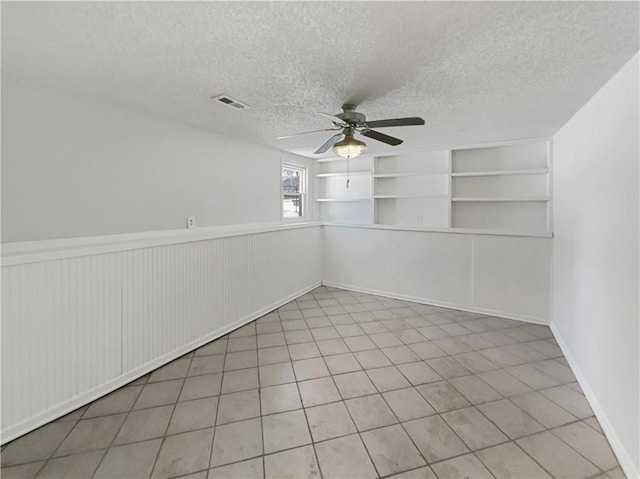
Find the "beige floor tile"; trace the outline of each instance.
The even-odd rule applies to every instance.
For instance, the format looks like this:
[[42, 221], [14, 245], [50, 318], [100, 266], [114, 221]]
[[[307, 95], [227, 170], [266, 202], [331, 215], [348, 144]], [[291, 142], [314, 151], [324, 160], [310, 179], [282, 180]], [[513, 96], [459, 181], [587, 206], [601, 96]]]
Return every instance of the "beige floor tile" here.
[[391, 476], [388, 477], [391, 479], [437, 479], [433, 471], [429, 466], [425, 466], [414, 470], [408, 471]]
[[576, 382], [576, 377], [568, 366], [561, 363], [555, 360], [545, 360], [530, 364], [546, 374], [555, 378], [564, 383]]
[[2, 451], [2, 467], [5, 468], [9, 466], [46, 459], [52, 454], [65, 438], [70, 431], [74, 428], [75, 422], [55, 422], [43, 426], [30, 433], [19, 438], [9, 443]]
[[440, 413], [446, 412], [452, 410], [468, 407], [470, 404], [458, 391], [445, 381], [441, 381], [418, 386], [416, 388], [435, 410]]
[[564, 385], [540, 391], [542, 395], [543, 395], [575, 416], [582, 419], [593, 416], [593, 412], [584, 395], [575, 391], [568, 386]]
[[600, 471], [593, 465], [558, 438], [549, 432], [543, 432], [538, 434], [520, 439], [516, 441], [519, 446], [540, 465], [555, 477], [576, 478], [585, 478], [596, 474]]
[[265, 479], [295, 479], [306, 478], [311, 479], [320, 477], [319, 467], [317, 463], [315, 453], [312, 446], [305, 446], [265, 456], [264, 460], [265, 474]]
[[258, 374], [258, 368], [248, 368], [243, 370], [226, 371], [223, 376], [221, 393], [223, 394], [242, 391], [251, 389], [255, 389], [259, 387]]
[[[332, 324], [326, 316], [320, 316], [322, 317], [305, 318], [306, 325], [310, 328], [315, 329], [327, 327], [332, 327]], [[330, 338], [325, 338], [328, 339]]]
[[408, 345], [408, 346], [420, 359], [425, 360], [437, 358], [446, 356], [446, 353], [436, 345], [430, 341], [428, 342], [424, 342], [416, 343]]
[[317, 343], [318, 348], [323, 356], [327, 356], [332, 355], [345, 353], [350, 352], [346, 345], [343, 339], [339, 338], [337, 339], [331, 339], [319, 341]]
[[528, 364], [524, 364], [522, 365], [506, 368], [506, 371], [513, 375], [520, 380], [535, 390], [552, 387], [560, 384], [560, 381], [543, 373], [537, 369]]
[[442, 417], [467, 445], [472, 450], [488, 447], [508, 440], [508, 438], [488, 420], [475, 408], [466, 408], [442, 414]]
[[425, 362], [440, 375], [445, 379], [449, 379], [457, 377], [466, 376], [472, 374], [469, 370], [450, 357], [442, 357], [440, 358], [429, 359]]
[[439, 339], [446, 338], [450, 336], [446, 331], [437, 326], [427, 326], [425, 327], [418, 328], [419, 333], [423, 335], [426, 338], [431, 341]]
[[171, 362], [166, 365], [159, 368], [152, 372], [148, 381], [149, 382], [166, 381], [164, 380], [180, 379], [186, 377], [191, 363], [191, 358], [187, 358], [183, 359], [179, 359]]
[[288, 348], [290, 356], [293, 361], [320, 357], [321, 354], [315, 342], [307, 342], [309, 343], [304, 343], [289, 345]]
[[306, 409], [306, 413], [314, 443], [333, 438], [350, 434], [357, 432], [355, 427], [343, 402], [334, 402], [336, 403], [327, 404]]
[[418, 343], [426, 341], [426, 338], [416, 329], [410, 328], [412, 329], [403, 329], [395, 332], [394, 334], [405, 344], [411, 344]]
[[264, 452], [266, 454], [312, 443], [305, 415], [303, 410], [297, 410], [262, 417], [264, 441]]
[[463, 377], [450, 379], [448, 382], [462, 394], [470, 403], [475, 405], [495, 400], [502, 399], [502, 395], [493, 389], [482, 380], [475, 376], [467, 376]]
[[[340, 338], [338, 331], [332, 326], [326, 326], [324, 327], [320, 327], [311, 329], [311, 333], [315, 341], [319, 341], [331, 339], [335, 339]], [[330, 325], [331, 323], [327, 321]]]
[[617, 459], [613, 453], [605, 436], [588, 426], [583, 422], [577, 422], [552, 430], [554, 434], [577, 451], [602, 470], [607, 471], [618, 467]]
[[172, 405], [164, 406], [136, 411], [131, 412], [127, 417], [116, 437], [114, 443], [116, 445], [153, 439], [164, 436], [174, 408]]
[[424, 460], [402, 427], [398, 425], [394, 425], [362, 433], [361, 437], [380, 475], [387, 475], [404, 471], [418, 467], [426, 464]]
[[504, 396], [509, 397], [533, 391], [532, 389], [512, 375], [503, 370], [496, 370], [481, 373], [477, 376], [498, 392]]
[[348, 313], [347, 315], [345, 310], [345, 314], [341, 314], [329, 315], [328, 318], [332, 325], [335, 326], [353, 324], [355, 324], [355, 322]]
[[401, 346], [396, 346], [385, 348], [380, 349], [389, 359], [393, 364], [398, 365], [406, 363], [410, 363], [420, 361], [420, 358], [410, 349], [406, 345]]
[[307, 359], [292, 362], [297, 380], [300, 381], [322, 377], [329, 376], [329, 372], [322, 357]]
[[262, 415], [266, 415], [276, 413], [302, 408], [302, 405], [298, 391], [298, 387], [296, 383], [291, 383], [287, 384], [279, 385], [263, 388], [261, 388], [260, 393], [262, 411]]
[[362, 370], [362, 368], [352, 353], [345, 353], [324, 357], [327, 366], [331, 374], [340, 374]]
[[291, 362], [285, 362], [281, 363], [273, 364], [262, 366], [260, 366], [259, 371], [260, 386], [265, 387], [295, 382], [295, 376]]
[[384, 348], [396, 346], [402, 346], [403, 344], [393, 333], [389, 332], [378, 333], [370, 334], [370, 339], [380, 348]]
[[490, 361], [477, 352], [473, 351], [465, 353], [458, 354], [453, 356], [453, 358], [465, 367], [474, 373], [480, 373], [495, 370], [499, 368]]
[[397, 421], [391, 410], [380, 395], [375, 395], [367, 396], [346, 400], [345, 403], [357, 427], [358, 431], [363, 431], [396, 423]]
[[126, 418], [126, 414], [119, 414], [117, 415], [105, 416], [97, 418], [83, 420], [79, 421], [55, 452], [53, 456], [60, 456], [98, 449], [103, 449], [108, 447]]
[[199, 348], [195, 352], [195, 356], [218, 355], [226, 353], [227, 341], [226, 339], [218, 339]]
[[256, 330], [257, 334], [264, 334], [271, 333], [282, 332], [282, 327], [280, 321], [272, 321], [274, 322], [256, 323]]
[[510, 400], [547, 428], [555, 427], [575, 421], [576, 417], [537, 392], [533, 392], [509, 398]]
[[[38, 479], [66, 479], [70, 478], [77, 479], [91, 479], [99, 464], [105, 454], [105, 450], [97, 450], [53, 459], [48, 461], [38, 475]], [[1, 477], [6, 477], [3, 473]]]
[[430, 463], [442, 460], [462, 454], [469, 450], [442, 418], [438, 416], [429, 417], [415, 420], [403, 423], [404, 427], [422, 454]]
[[366, 333], [356, 324], [348, 324], [346, 325], [340, 325], [336, 326], [336, 330], [337, 330], [342, 338], [361, 336]]
[[226, 371], [249, 368], [257, 366], [257, 351], [244, 351], [240, 352], [229, 353], [225, 356], [224, 369]]
[[143, 387], [141, 386], [130, 386], [121, 388], [93, 402], [85, 412], [82, 418], [90, 418], [125, 412], [131, 410]]
[[45, 463], [44, 461], [39, 461], [26, 464], [7, 467], [2, 467], [0, 471], [0, 476], [4, 479], [33, 479], [38, 473], [41, 469]]
[[211, 458], [211, 466], [215, 467], [263, 455], [262, 431], [261, 418], [256, 418], [216, 427]]
[[258, 348], [268, 348], [278, 346], [286, 345], [286, 340], [283, 332], [277, 332], [273, 333], [261, 334], [257, 336], [257, 344]]
[[[76, 421], [80, 419], [86, 411], [90, 405], [86, 405], [71, 412], [57, 419], [56, 418], [56, 422], [71, 421]], [[128, 384], [128, 386], [139, 385], [144, 385], [148, 378], [148, 376], [144, 376]]]
[[367, 374], [378, 390], [382, 392], [409, 387], [411, 385], [395, 366], [389, 366], [389, 367], [367, 370]]
[[[94, 477], [97, 479], [127, 479], [146, 478], [150, 476], [157, 455], [162, 443], [162, 439], [157, 439], [148, 441], [114, 447], [110, 448], [96, 472]], [[76, 477], [73, 473], [69, 477]]]
[[322, 476], [326, 479], [338, 479], [353, 478], [372, 479], [378, 477], [375, 469], [359, 436], [357, 434], [349, 436], [343, 437], [319, 443], [315, 445], [319, 464], [322, 472]]
[[400, 371], [414, 386], [427, 383], [438, 381], [442, 379], [438, 374], [423, 361], [422, 361], [403, 364], [396, 366]]
[[584, 420], [583, 421], [584, 423], [588, 425], [599, 433], [604, 434], [604, 433], [598, 421], [595, 417], [591, 417]]
[[196, 430], [215, 426], [216, 411], [218, 402], [218, 396], [177, 403], [166, 434], [174, 434]]
[[361, 371], [336, 375], [333, 378], [343, 399], [347, 399], [377, 393], [376, 387], [375, 387], [365, 372]]
[[253, 321], [235, 330], [229, 334], [229, 338], [237, 338], [251, 336], [256, 336], [256, 323]]
[[223, 374], [221, 373], [190, 377], [186, 379], [179, 397], [179, 401], [183, 401], [219, 395], [220, 393]]
[[210, 374], [222, 372], [224, 368], [225, 355], [219, 354], [220, 355], [202, 356], [194, 357], [188, 372], [188, 376], [194, 376], [206, 374]]
[[431, 465], [439, 479], [457, 479], [462, 478], [487, 479], [493, 479], [492, 475], [477, 458], [472, 454], [468, 454]]
[[209, 474], [207, 479], [264, 479], [263, 464], [263, 459], [260, 457], [237, 463], [210, 469]]
[[393, 365], [386, 356], [379, 350], [375, 349], [376, 350], [370, 350], [364, 351], [354, 352], [354, 355], [357, 360], [364, 369], [371, 369], [389, 366]]
[[497, 401], [483, 404], [478, 406], [479, 410], [512, 439], [514, 439], [535, 433], [544, 430], [544, 426], [539, 423], [521, 409], [516, 406], [507, 399]]
[[375, 321], [375, 318], [369, 322], [358, 322], [359, 326], [368, 334], [384, 333], [389, 331], [387, 327], [383, 324], [381, 322]]
[[223, 395], [219, 397], [219, 403], [216, 424], [225, 424], [231, 422], [257, 417], [260, 415], [260, 404], [258, 389]]
[[415, 388], [408, 388], [382, 393], [384, 399], [400, 421], [407, 421], [435, 414], [435, 411]]
[[449, 338], [445, 338], [433, 340], [434, 345], [435, 344], [450, 355], [459, 354], [467, 352], [471, 352], [473, 349], [470, 345], [466, 343], [457, 337], [451, 337]]
[[331, 402], [338, 401], [342, 399], [331, 377], [324, 378], [321, 378], [299, 382], [298, 385], [304, 407], [309, 407]]
[[258, 358], [260, 366], [271, 364], [286, 362], [290, 360], [288, 348], [285, 346], [277, 346], [279, 347], [266, 348], [258, 350]]
[[227, 353], [242, 351], [252, 350], [257, 349], [256, 336], [250, 336], [236, 337], [230, 337], [228, 341], [227, 349]]
[[542, 479], [551, 477], [534, 461], [515, 444], [512, 442], [485, 449], [475, 453], [483, 463], [493, 474], [498, 479], [525, 478], [533, 478]]
[[[525, 361], [500, 347], [495, 348], [487, 349], [479, 351], [479, 355], [480, 354], [498, 366], [502, 368], [511, 367], [517, 365], [523, 364]], [[481, 333], [481, 337], [487, 335], [490, 333]]]
[[312, 336], [310, 331], [305, 329], [306, 330], [286, 331], [285, 334], [286, 343], [290, 345], [293, 344], [297, 344], [301, 343], [310, 342], [314, 340], [313, 336]]
[[284, 331], [304, 330], [308, 328], [305, 321], [299, 317], [305, 313], [301, 313], [301, 314], [297, 316], [301, 319], [284, 319], [283, 317], [282, 326]]
[[158, 383], [151, 383], [144, 386], [133, 408], [135, 410], [171, 404], [177, 402], [184, 380], [172, 380]]

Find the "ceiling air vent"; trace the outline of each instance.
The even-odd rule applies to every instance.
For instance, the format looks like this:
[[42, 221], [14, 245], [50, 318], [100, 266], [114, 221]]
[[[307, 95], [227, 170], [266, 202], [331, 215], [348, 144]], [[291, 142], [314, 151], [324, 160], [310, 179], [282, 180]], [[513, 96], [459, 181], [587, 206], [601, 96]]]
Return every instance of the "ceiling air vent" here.
[[223, 104], [238, 110], [244, 110], [250, 107], [246, 104], [232, 98], [226, 95], [219, 95], [211, 98], [212, 100], [217, 101]]

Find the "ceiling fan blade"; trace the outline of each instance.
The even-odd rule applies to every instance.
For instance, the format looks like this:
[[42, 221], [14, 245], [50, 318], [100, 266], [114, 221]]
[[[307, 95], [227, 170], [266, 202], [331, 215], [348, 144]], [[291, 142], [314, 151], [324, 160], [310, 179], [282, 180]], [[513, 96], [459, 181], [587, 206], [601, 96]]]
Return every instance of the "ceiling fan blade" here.
[[365, 122], [366, 126], [370, 128], [392, 127], [401, 126], [411, 126], [424, 125], [425, 121], [421, 118], [417, 117], [411, 117], [407, 118], [389, 119], [384, 120], [370, 121]]
[[303, 132], [290, 135], [281, 136], [276, 138], [277, 140], [284, 139], [297, 136], [302, 135], [319, 132], [330, 131], [337, 131], [341, 129], [342, 128], [330, 128], [326, 129], [316, 130], [311, 131]]
[[340, 140], [343, 135], [342, 133], [338, 133], [330, 138], [319, 148], [313, 153], [317, 154], [321, 154], [327, 151], [336, 143]]
[[329, 119], [333, 122], [342, 125], [347, 125], [347, 122], [346, 122], [340, 118], [334, 115], [318, 112], [321, 115]]
[[384, 143], [394, 146], [396, 146], [404, 142], [403, 140], [384, 134], [380, 132], [368, 129], [366, 129], [359, 132], [362, 134], [362, 135]]

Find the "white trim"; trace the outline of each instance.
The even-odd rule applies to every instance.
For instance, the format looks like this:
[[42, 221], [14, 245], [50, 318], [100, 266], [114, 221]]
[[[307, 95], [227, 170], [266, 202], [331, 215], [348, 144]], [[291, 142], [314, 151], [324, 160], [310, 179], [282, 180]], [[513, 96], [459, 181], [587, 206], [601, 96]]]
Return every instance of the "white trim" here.
[[444, 302], [427, 298], [400, 294], [397, 293], [361, 287], [334, 282], [322, 280], [322, 285], [358, 292], [423, 304], [454, 309], [468, 312], [484, 314], [491, 316], [548, 326], [549, 322], [544, 318], [525, 315], [514, 315], [514, 314], [496, 310], [472, 307], [455, 303]]
[[257, 234], [292, 229], [322, 226], [320, 222], [312, 221], [300, 221], [296, 223], [284, 223], [246, 224], [201, 228], [157, 231], [138, 233], [37, 241], [8, 243], [2, 245], [2, 266], [9, 266], [60, 259], [152, 247], [202, 241], [252, 234]]
[[640, 478], [640, 471], [634, 463], [631, 456], [617, 434], [614, 427], [609, 420], [606, 412], [598, 400], [596, 395], [583, 374], [578, 364], [554, 323], [550, 323], [551, 330], [557, 342], [572, 370], [608, 440], [624, 472], [629, 479]]
[[72, 398], [65, 402], [9, 427], [2, 431], [1, 443], [4, 444], [33, 430], [51, 421], [61, 417], [147, 374], [161, 366], [210, 342], [272, 311], [320, 286], [322, 282], [318, 281], [263, 308], [217, 330], [190, 342], [149, 362], [79, 395]]
[[461, 234], [472, 234], [496, 236], [536, 237], [547, 238], [553, 238], [553, 233], [545, 232], [534, 233], [532, 232], [523, 232], [483, 229], [459, 228], [436, 228], [408, 226], [394, 225], [370, 224], [346, 224], [340, 223], [322, 222], [322, 226], [354, 228], [375, 229], [401, 231], [432, 232], [435, 233]]

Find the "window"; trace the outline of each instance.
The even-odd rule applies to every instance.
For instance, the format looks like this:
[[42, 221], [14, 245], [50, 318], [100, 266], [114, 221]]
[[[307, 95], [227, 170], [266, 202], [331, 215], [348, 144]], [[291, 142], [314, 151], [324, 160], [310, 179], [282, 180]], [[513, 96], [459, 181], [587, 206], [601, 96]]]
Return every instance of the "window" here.
[[281, 185], [282, 201], [282, 215], [283, 219], [300, 218], [306, 214], [306, 168], [285, 164], [282, 168], [282, 181]]

